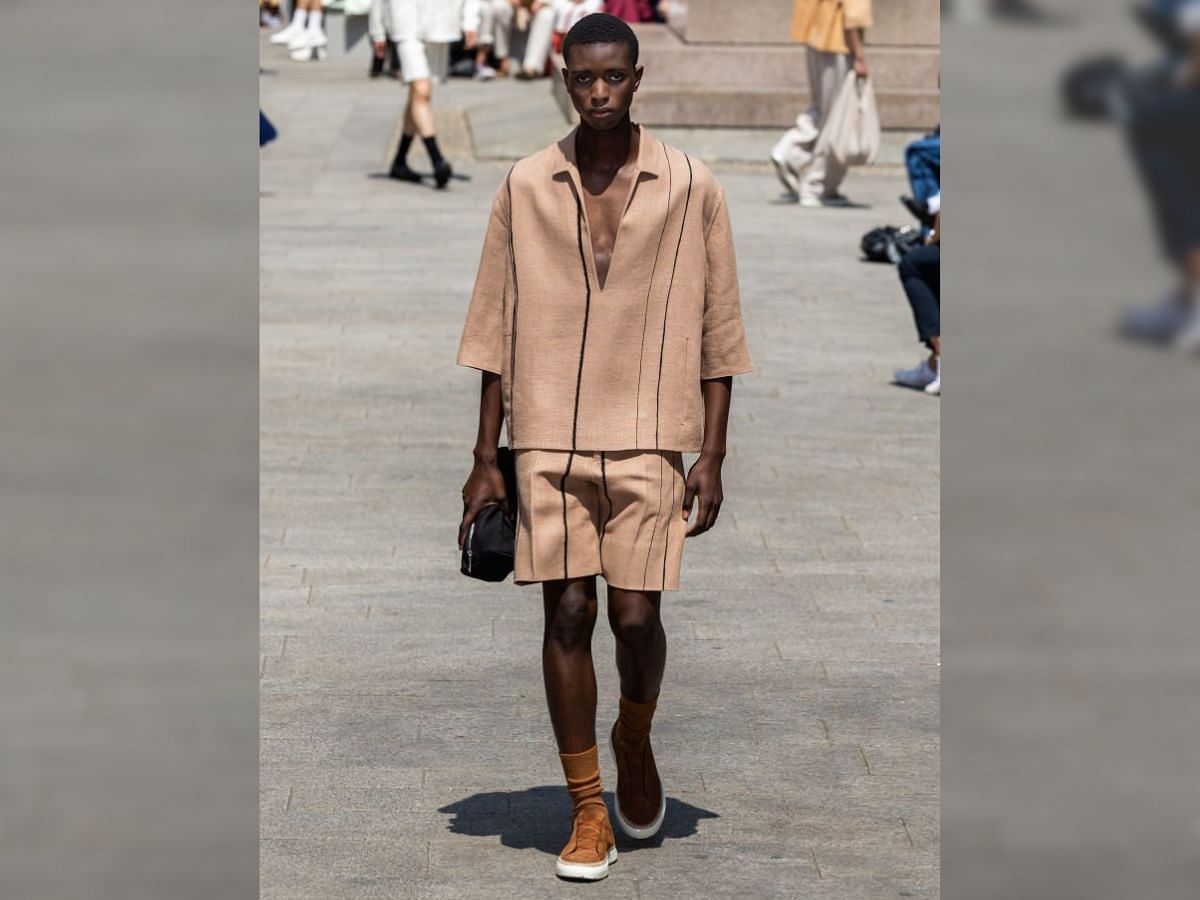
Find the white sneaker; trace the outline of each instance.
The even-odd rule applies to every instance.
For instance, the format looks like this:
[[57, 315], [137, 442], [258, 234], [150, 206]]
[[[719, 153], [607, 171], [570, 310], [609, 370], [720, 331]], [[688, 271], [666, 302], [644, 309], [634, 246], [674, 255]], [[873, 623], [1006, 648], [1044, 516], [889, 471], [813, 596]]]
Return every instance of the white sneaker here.
[[938, 380], [939, 373], [932, 368], [927, 359], [922, 359], [915, 368], [908, 370], [900, 370], [894, 373], [895, 383], [908, 387], [919, 389], [925, 389], [931, 384]]
[[270, 36], [269, 43], [277, 45], [287, 45], [305, 30], [305, 24], [293, 22]]
[[1161, 344], [1172, 343], [1194, 324], [1197, 315], [1192, 308], [1185, 304], [1177, 293], [1172, 293], [1154, 306], [1130, 310], [1121, 317], [1119, 324], [1120, 333], [1129, 338]]
[[939, 360], [935, 378], [933, 382], [925, 386], [924, 390], [928, 395], [940, 396], [941, 390], [941, 379], [943, 363]]
[[823, 207], [823, 203], [819, 197], [808, 195], [799, 195], [799, 205], [804, 208], [814, 209]]
[[323, 29], [310, 29], [306, 28], [294, 36], [288, 44], [289, 51], [306, 50], [311, 50], [328, 45], [328, 39]]
[[292, 61], [302, 62], [312, 59], [320, 60], [326, 58], [326, 48], [328, 41], [326, 34], [322, 31], [316, 31], [306, 30], [303, 35], [288, 45]]
[[770, 160], [774, 166], [777, 176], [789, 195], [799, 196], [799, 181], [797, 175], [783, 157], [777, 150], [773, 150], [770, 156]]
[[495, 79], [497, 72], [493, 67], [485, 65], [476, 69], [473, 76], [475, 79], [483, 81], [489, 81]]

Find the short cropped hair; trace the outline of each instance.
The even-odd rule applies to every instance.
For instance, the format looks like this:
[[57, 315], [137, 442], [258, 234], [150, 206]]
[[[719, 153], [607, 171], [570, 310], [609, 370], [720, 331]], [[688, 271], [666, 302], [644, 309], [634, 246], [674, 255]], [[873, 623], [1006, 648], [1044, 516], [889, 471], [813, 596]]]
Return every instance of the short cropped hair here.
[[636, 67], [638, 59], [638, 41], [634, 32], [626, 22], [615, 16], [604, 13], [593, 13], [582, 18], [569, 30], [563, 41], [562, 52], [564, 63], [569, 57], [569, 52], [572, 46], [585, 44], [608, 43], [624, 43], [628, 48], [631, 66]]

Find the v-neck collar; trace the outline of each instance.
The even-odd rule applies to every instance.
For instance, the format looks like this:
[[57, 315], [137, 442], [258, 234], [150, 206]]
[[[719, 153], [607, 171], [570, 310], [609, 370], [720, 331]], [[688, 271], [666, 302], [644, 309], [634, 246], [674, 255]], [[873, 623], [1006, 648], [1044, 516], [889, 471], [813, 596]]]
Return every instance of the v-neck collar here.
[[603, 284], [601, 286], [595, 260], [594, 245], [578, 163], [576, 144], [579, 130], [578, 125], [558, 143], [559, 159], [554, 171], [555, 175], [565, 172], [569, 177], [579, 205], [579, 209], [586, 232], [586, 255], [590, 274], [598, 292], [603, 293], [610, 283], [616, 264], [619, 238], [626, 213], [631, 205], [642, 176], [659, 178], [662, 153], [659, 149], [659, 142], [643, 125], [637, 125], [639, 145], [629, 188], [613, 240], [612, 254]]

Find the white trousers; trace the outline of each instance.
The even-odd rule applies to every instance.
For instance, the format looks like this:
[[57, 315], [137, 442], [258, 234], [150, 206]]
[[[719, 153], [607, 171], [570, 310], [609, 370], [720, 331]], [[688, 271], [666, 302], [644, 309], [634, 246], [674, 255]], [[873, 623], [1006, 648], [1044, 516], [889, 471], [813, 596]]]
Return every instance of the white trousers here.
[[847, 169], [823, 148], [817, 148], [819, 135], [839, 90], [852, 66], [851, 55], [817, 50], [808, 46], [806, 53], [812, 105], [798, 117], [796, 126], [788, 130], [774, 148], [773, 155], [780, 157], [798, 175], [801, 196], [817, 198], [836, 194], [846, 174]]
[[[480, 6], [484, 16], [490, 18], [489, 26], [491, 31], [495, 55], [501, 60], [512, 57], [521, 59], [522, 68], [540, 74], [544, 71], [551, 49], [555, 12], [553, 6], [546, 5], [533, 15], [525, 31], [518, 28], [515, 19], [515, 10], [509, 0], [486, 0]], [[481, 43], [488, 43], [481, 37]], [[481, 33], [485, 27], [481, 23]]]

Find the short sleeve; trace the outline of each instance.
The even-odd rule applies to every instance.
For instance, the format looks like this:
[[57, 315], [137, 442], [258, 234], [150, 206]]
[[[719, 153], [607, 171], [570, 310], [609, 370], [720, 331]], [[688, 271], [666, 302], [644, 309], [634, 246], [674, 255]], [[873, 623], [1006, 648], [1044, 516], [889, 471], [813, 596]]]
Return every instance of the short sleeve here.
[[871, 0], [843, 0], [844, 27], [848, 29], [867, 29], [873, 27], [873, 21]]
[[746, 344], [731, 224], [723, 190], [718, 189], [714, 210], [706, 229], [705, 243], [707, 264], [700, 369], [701, 380], [752, 372], [753, 366]]
[[500, 188], [493, 203], [473, 290], [457, 354], [457, 364], [495, 373], [501, 373], [504, 343], [504, 301], [509, 272], [509, 258], [510, 219], [508, 203], [508, 179]]

